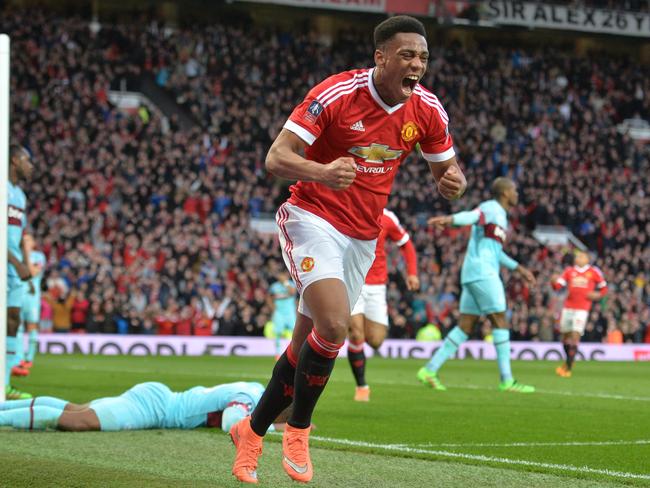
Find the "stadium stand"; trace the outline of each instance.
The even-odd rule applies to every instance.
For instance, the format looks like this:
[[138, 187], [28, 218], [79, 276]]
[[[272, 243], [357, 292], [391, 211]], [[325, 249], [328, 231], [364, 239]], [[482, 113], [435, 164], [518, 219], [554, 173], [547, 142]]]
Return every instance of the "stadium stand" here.
[[[349, 66], [369, 65], [370, 36], [345, 30], [331, 46], [321, 44], [313, 31], [298, 35], [267, 28], [248, 30], [225, 22], [207, 27], [171, 31], [155, 25], [111, 26], [93, 34], [85, 20], [30, 11], [10, 11], [0, 16], [0, 29], [12, 34], [12, 131], [33, 153], [38, 175], [28, 189], [31, 222], [39, 245], [48, 257], [45, 295], [52, 308], [70, 310], [54, 330], [114, 333], [261, 335], [270, 314], [266, 291], [281, 264], [276, 237], [252, 231], [249, 219], [273, 213], [286, 194], [287, 183], [271, 179], [264, 170], [265, 152], [295, 103], [318, 81]], [[537, 273], [539, 287], [531, 290], [515, 279], [508, 280], [514, 339], [553, 340], [561, 298], [549, 287], [550, 276], [568, 262], [570, 249], [546, 249], [530, 236], [536, 224], [564, 224], [594, 252], [612, 291], [594, 310], [584, 339], [599, 342], [618, 330], [626, 342], [650, 342], [650, 162], [650, 146], [616, 130], [624, 119], [650, 119], [650, 69], [627, 58], [598, 52], [584, 58], [567, 51], [514, 49], [485, 44], [480, 50], [451, 46], [431, 46], [431, 63], [425, 81], [445, 104], [471, 190], [461, 202], [450, 205], [419, 184], [429, 178], [427, 166], [413, 154], [399, 173], [389, 205], [410, 231], [420, 256], [423, 288], [416, 294], [407, 293], [401, 278], [397, 254], [391, 254], [392, 280], [388, 293], [392, 337], [412, 337], [423, 324], [438, 323], [445, 332], [457, 322], [458, 277], [466, 234], [456, 229], [440, 233], [426, 227], [426, 216], [468, 208], [488, 197], [489, 181], [502, 174], [514, 178], [521, 187], [521, 203], [513, 214], [514, 231], [506, 250]], [[156, 114], [125, 114], [109, 102], [109, 90], [124, 80], [129, 84], [150, 75], [196, 123], [184, 130], [171, 117], [169, 132]], [[646, 2], [627, 2], [645, 10]]]

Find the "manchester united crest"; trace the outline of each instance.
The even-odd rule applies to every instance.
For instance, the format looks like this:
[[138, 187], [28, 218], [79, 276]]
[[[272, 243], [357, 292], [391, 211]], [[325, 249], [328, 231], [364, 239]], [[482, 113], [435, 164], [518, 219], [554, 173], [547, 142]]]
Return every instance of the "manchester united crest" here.
[[404, 124], [401, 131], [401, 135], [402, 139], [406, 142], [410, 142], [416, 139], [419, 135], [419, 131], [417, 125], [413, 121], [409, 121]]
[[301, 268], [303, 272], [309, 272], [313, 269], [314, 265], [314, 259], [311, 257], [305, 257], [301, 262]]

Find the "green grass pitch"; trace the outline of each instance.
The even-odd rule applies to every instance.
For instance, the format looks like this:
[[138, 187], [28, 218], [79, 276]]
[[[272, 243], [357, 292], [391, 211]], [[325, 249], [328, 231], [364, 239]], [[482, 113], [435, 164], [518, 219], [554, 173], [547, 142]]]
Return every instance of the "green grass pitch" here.
[[[310, 441], [315, 474], [311, 487], [329, 487], [571, 487], [650, 486], [650, 363], [578, 363], [573, 379], [557, 378], [554, 373], [554, 362], [515, 362], [512, 367], [518, 380], [535, 385], [539, 391], [531, 396], [497, 392], [497, 367], [494, 361], [452, 360], [442, 369], [442, 378], [449, 387], [447, 392], [432, 391], [416, 382], [415, 374], [423, 361], [370, 359], [366, 375], [373, 391], [370, 404], [352, 402], [354, 384], [346, 359], [340, 359], [313, 418], [316, 428]], [[0, 487], [66, 486], [157, 487], [242, 487], [230, 474], [234, 450], [224, 432], [201, 429], [194, 431], [151, 431], [108, 433], [36, 433], [0, 430]], [[52, 395], [76, 402], [118, 394], [137, 382], [162, 381], [176, 390], [240, 380], [260, 381], [265, 384], [273, 364], [272, 358], [214, 357], [95, 357], [77, 356], [38, 356], [31, 376], [14, 383], [36, 395]], [[259, 467], [260, 487], [296, 487], [285, 475], [280, 464], [280, 436], [268, 435]]]

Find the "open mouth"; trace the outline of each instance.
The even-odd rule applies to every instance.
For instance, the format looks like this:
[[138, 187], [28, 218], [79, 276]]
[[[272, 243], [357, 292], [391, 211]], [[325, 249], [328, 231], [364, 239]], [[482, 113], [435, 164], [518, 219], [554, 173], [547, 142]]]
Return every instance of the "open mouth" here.
[[416, 75], [409, 75], [404, 77], [402, 81], [402, 90], [406, 96], [410, 96], [415, 88], [420, 78]]

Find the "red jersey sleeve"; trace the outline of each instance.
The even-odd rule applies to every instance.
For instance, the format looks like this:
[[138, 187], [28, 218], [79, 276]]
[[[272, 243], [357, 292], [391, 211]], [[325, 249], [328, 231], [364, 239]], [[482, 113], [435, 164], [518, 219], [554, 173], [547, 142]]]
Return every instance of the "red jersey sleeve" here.
[[387, 218], [383, 220], [385, 223], [385, 230], [387, 238], [396, 243], [405, 261], [408, 275], [417, 275], [417, 257], [415, 249], [410, 239], [410, 235], [408, 233], [402, 226], [397, 216], [392, 212], [385, 209], [384, 214]]
[[285, 124], [284, 128], [294, 133], [309, 145], [313, 144], [327, 126], [332, 122], [334, 109], [328, 107], [345, 93], [346, 85], [354, 86], [365, 73], [361, 71], [347, 71], [328, 78], [311, 89], [303, 101], [294, 110]]
[[422, 155], [427, 161], [435, 163], [445, 161], [456, 155], [453, 146], [453, 140], [449, 132], [449, 118], [442, 105], [435, 95], [427, 91], [423, 90], [419, 92], [423, 106], [429, 110], [430, 114], [429, 124], [424, 136], [420, 141], [420, 146]]

